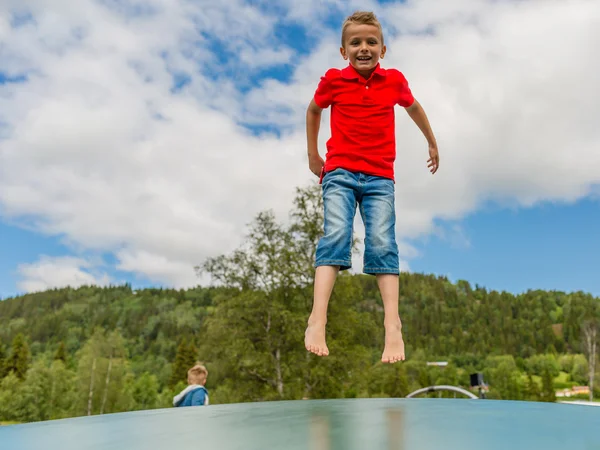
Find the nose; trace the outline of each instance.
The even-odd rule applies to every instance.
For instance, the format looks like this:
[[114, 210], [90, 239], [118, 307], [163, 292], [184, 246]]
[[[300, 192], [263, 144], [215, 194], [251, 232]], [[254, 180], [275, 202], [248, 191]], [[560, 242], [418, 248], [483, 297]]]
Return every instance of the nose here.
[[368, 50], [368, 46], [366, 42], [362, 42], [360, 45], [359, 51], [364, 52]]

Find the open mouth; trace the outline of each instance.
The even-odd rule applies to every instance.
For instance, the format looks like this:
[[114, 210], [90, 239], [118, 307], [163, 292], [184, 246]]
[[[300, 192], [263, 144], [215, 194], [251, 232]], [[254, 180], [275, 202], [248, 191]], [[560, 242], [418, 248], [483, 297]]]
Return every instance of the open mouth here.
[[369, 56], [358, 56], [357, 59], [359, 61], [370, 61], [372, 58]]

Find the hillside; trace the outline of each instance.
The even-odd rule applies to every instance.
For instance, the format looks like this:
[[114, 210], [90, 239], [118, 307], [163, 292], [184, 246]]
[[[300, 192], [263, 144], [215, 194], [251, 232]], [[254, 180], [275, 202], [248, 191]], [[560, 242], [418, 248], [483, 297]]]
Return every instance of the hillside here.
[[[186, 368], [199, 358], [210, 367], [209, 382], [213, 403], [310, 397], [397, 396], [437, 381], [468, 386], [468, 373], [482, 370], [491, 386], [490, 397], [524, 399], [532, 395], [541, 400], [542, 378], [549, 375], [563, 387], [587, 383], [587, 363], [582, 345], [582, 324], [598, 312], [598, 299], [585, 294], [535, 291], [516, 296], [486, 290], [463, 281], [453, 284], [444, 278], [414, 274], [401, 275], [401, 309], [408, 359], [404, 364], [391, 367], [378, 363], [382, 345], [382, 307], [374, 278], [357, 275], [340, 277], [332, 299], [328, 340], [332, 356], [326, 359], [307, 357], [302, 340], [310, 296], [310, 288], [296, 288], [286, 302], [260, 291], [200, 287], [188, 290], [147, 289], [134, 292], [130, 287], [60, 289], [0, 301], [0, 355], [3, 380], [0, 387], [0, 420], [37, 420], [87, 414], [91, 374], [96, 373], [91, 414], [168, 406], [174, 392], [182, 387]], [[21, 351], [26, 368], [21, 375], [7, 374], [11, 361], [16, 362]], [[425, 366], [425, 360], [447, 360], [452, 363], [446, 369]], [[55, 403], [55, 408], [34, 409], [28, 402], [40, 402], [40, 395], [46, 405]], [[270, 330], [262, 326], [271, 311]], [[109, 363], [111, 376], [106, 384]]]
[[[468, 282], [460, 281], [455, 285], [443, 278], [416, 274], [402, 274], [400, 286], [400, 310], [409, 347], [422, 349], [429, 356], [511, 354], [515, 357], [525, 358], [540, 353], [576, 353], [581, 351], [581, 325], [586, 318], [594, 315], [598, 309], [598, 299], [581, 292], [568, 294], [559, 292], [533, 291], [517, 296], [470, 286]], [[18, 333], [25, 334], [34, 355], [56, 351], [60, 342], [64, 343], [68, 354], [72, 357], [91, 336], [94, 329], [119, 330], [125, 339], [131, 359], [150, 355], [172, 362], [180, 338], [200, 338], [205, 319], [213, 313], [218, 299], [234, 291], [223, 288], [199, 288], [188, 290], [149, 289], [134, 291], [128, 286], [104, 288], [90, 287], [54, 290], [0, 301], [0, 343], [7, 348]], [[374, 278], [357, 275], [346, 278], [361, 291], [360, 296], [349, 300], [353, 309], [371, 315], [374, 320], [380, 320], [381, 303]]]

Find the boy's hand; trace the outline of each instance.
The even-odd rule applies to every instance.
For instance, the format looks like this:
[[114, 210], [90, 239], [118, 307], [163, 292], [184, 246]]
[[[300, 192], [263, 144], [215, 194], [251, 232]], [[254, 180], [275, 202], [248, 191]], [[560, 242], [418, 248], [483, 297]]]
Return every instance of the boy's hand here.
[[325, 164], [323, 159], [318, 154], [313, 156], [309, 156], [309, 167], [311, 171], [312, 172], [318, 177], [320, 177], [322, 169], [324, 165]]
[[429, 167], [431, 173], [434, 174], [436, 173], [439, 167], [439, 155], [438, 150], [436, 146], [430, 146], [429, 149], [429, 153], [430, 157], [428, 161], [428, 169]]

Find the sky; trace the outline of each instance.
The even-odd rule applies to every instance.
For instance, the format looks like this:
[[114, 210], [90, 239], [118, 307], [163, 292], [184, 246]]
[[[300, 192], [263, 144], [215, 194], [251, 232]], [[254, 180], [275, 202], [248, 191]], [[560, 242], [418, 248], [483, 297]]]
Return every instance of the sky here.
[[[440, 147], [440, 170], [433, 176], [427, 171], [427, 142], [402, 108], [396, 107], [397, 156], [396, 171], [397, 235], [403, 271], [436, 274], [497, 290], [519, 293], [531, 289], [584, 291], [600, 297], [599, 257], [600, 253], [600, 86], [597, 81], [600, 3], [595, 0], [457, 0], [453, 1], [229, 0], [77, 0], [1, 0], [0, 5], [0, 298], [58, 287], [131, 283], [135, 287], [157, 286], [186, 288], [207, 282], [198, 278], [192, 268], [208, 257], [229, 253], [240, 245], [248, 225], [259, 212], [271, 209], [284, 224], [296, 189], [318, 181], [308, 170], [304, 114], [321, 76], [330, 68], [346, 66], [339, 53], [340, 28], [344, 18], [356, 10], [373, 10], [381, 20], [388, 51], [381, 66], [401, 70], [428, 116]], [[329, 130], [329, 112], [324, 111], [318, 146], [324, 158]], [[360, 274], [363, 264], [358, 254], [352, 270]], [[357, 235], [365, 236], [357, 217]]]

